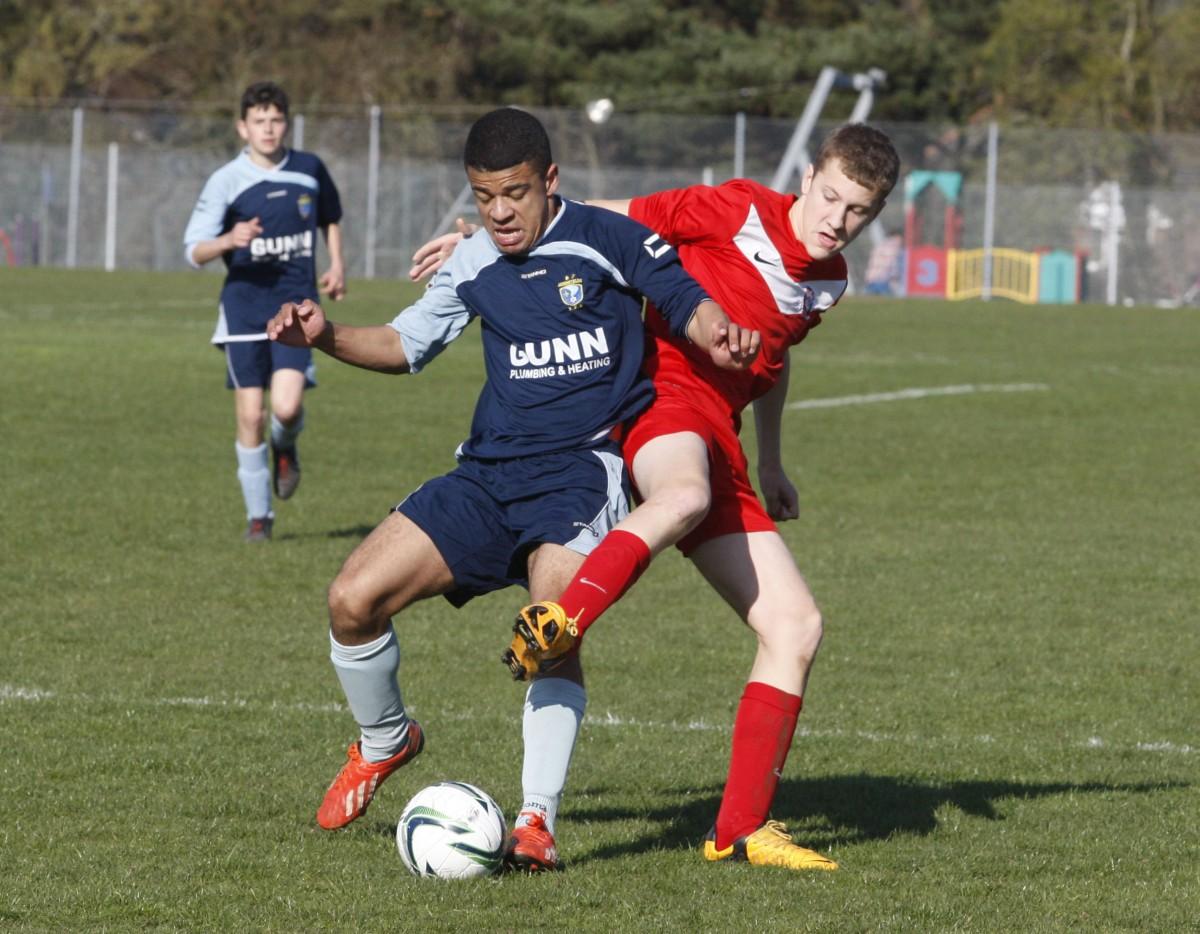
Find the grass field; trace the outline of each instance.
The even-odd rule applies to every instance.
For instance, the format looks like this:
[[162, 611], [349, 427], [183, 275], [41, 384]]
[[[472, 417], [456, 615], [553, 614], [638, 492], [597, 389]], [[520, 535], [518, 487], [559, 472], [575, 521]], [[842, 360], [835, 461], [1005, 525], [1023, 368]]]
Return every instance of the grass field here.
[[[247, 547], [221, 359], [208, 345], [220, 276], [0, 271], [0, 635], [0, 930], [488, 931], [492, 930], [1177, 931], [1200, 930], [1200, 364], [1198, 311], [846, 300], [793, 356], [792, 408], [785, 415], [785, 462], [802, 495], [802, 516], [783, 530], [824, 609], [828, 627], [774, 815], [842, 864], [839, 873], [807, 875], [704, 862], [697, 852], [723, 787], [731, 717], [753, 654], [751, 640], [685, 561], [667, 553], [588, 639], [590, 705], [558, 826], [566, 873], [446, 884], [407, 876], [392, 845], [393, 824], [412, 791], [445, 777], [480, 783], [510, 815], [519, 802], [521, 693], [497, 660], [523, 592], [498, 593], [456, 612], [439, 599], [398, 618], [405, 700], [429, 733], [425, 755], [387, 783], [366, 818], [336, 835], [315, 828], [314, 810], [355, 731], [328, 661], [323, 589], [356, 542], [419, 481], [447, 470], [468, 423], [480, 376], [476, 328], [419, 378], [380, 377], [321, 359], [303, 443], [305, 485], [278, 513], [273, 543]], [[400, 283], [356, 283], [335, 316], [361, 324], [385, 321], [414, 294]]]

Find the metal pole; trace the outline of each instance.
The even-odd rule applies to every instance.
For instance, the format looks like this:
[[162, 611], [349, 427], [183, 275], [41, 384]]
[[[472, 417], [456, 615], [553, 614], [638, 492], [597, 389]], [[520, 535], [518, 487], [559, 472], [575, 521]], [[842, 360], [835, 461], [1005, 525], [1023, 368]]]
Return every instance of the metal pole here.
[[806, 163], [808, 159], [806, 147], [819, 115], [838, 75], [838, 69], [826, 65], [821, 71], [779, 165], [772, 179], [770, 187], [779, 192], [783, 192], [801, 163]]
[[108, 271], [113, 271], [116, 267], [115, 261], [116, 257], [117, 218], [118, 202], [118, 175], [119, 147], [116, 142], [110, 142], [108, 146], [106, 214], [105, 227], [105, 259], [104, 268]]
[[377, 235], [380, 144], [381, 107], [373, 104], [370, 109], [368, 170], [367, 183], [366, 242], [365, 255], [365, 278], [372, 280], [375, 276], [375, 267]]
[[292, 149], [302, 150], [304, 146], [305, 124], [305, 119], [303, 114], [296, 114], [293, 120], [292, 137]]
[[983, 239], [983, 279], [981, 296], [985, 301], [991, 299], [993, 280], [993, 259], [998, 150], [998, 124], [994, 121], [990, 121], [988, 128], [985, 208]]
[[745, 146], [746, 116], [744, 112], [738, 111], [735, 116], [735, 130], [733, 175], [736, 179], [744, 177], [745, 171]]
[[702, 175], [701, 184], [707, 186], [712, 186], [714, 183], [714, 169], [710, 166], [705, 166], [702, 170]]
[[1109, 189], [1109, 200], [1105, 248], [1107, 272], [1106, 285], [1106, 300], [1108, 305], [1116, 305], [1118, 292], [1119, 239], [1122, 218], [1118, 214], [1122, 212], [1120, 186], [1119, 182], [1113, 181], [1108, 183]]
[[66, 256], [66, 266], [73, 269], [77, 264], [77, 249], [83, 130], [83, 109], [77, 106], [73, 111], [72, 138], [70, 160]]

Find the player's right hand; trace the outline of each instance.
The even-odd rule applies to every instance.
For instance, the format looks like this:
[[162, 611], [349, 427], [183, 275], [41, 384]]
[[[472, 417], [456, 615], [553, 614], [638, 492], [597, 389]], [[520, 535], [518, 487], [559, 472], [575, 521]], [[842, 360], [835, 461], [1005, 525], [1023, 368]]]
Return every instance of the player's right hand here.
[[452, 254], [457, 244], [464, 238], [474, 233], [479, 228], [466, 222], [461, 217], [456, 219], [456, 231], [432, 239], [421, 246], [413, 255], [413, 265], [409, 272], [410, 279], [415, 282], [437, 271]]
[[289, 346], [304, 347], [313, 347], [325, 331], [328, 323], [324, 312], [320, 305], [308, 299], [298, 303], [284, 303], [274, 317], [268, 322], [266, 331], [268, 338]]
[[238, 249], [247, 247], [253, 239], [262, 234], [263, 228], [259, 218], [255, 217], [250, 220], [240, 222], [234, 225], [229, 234], [231, 238], [233, 248]]

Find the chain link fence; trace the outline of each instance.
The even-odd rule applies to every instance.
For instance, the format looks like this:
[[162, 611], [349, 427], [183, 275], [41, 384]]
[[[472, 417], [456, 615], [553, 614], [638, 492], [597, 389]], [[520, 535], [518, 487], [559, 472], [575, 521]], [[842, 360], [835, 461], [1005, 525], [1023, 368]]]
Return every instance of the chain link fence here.
[[[1178, 135], [1142, 135], [1000, 126], [994, 164], [995, 185], [989, 192], [988, 127], [877, 123], [897, 144], [905, 174], [919, 169], [961, 174], [955, 236], [959, 248], [1004, 247], [1025, 250], [1064, 250], [1081, 255], [1085, 300], [1165, 306], [1200, 302], [1200, 137]], [[0, 264], [164, 270], [185, 268], [182, 233], [206, 176], [240, 149], [231, 114], [197, 108], [125, 104], [39, 107], [0, 102]], [[397, 278], [406, 274], [415, 247], [450, 225], [455, 215], [474, 216], [460, 160], [467, 128], [480, 111], [375, 109], [314, 111], [293, 114], [292, 144], [321, 155], [341, 190], [349, 276]], [[759, 118], [688, 116], [617, 112], [600, 125], [578, 110], [535, 110], [550, 132], [565, 196], [619, 198], [692, 183], [717, 183], [740, 174], [770, 184], [795, 128], [794, 121]], [[945, 204], [934, 191], [907, 205], [900, 184], [868, 238], [864, 236], [848, 250], [854, 288], [861, 289], [872, 248], [887, 234], [904, 234], [909, 209], [929, 243], [947, 238]], [[819, 121], [808, 151], [837, 124]]]

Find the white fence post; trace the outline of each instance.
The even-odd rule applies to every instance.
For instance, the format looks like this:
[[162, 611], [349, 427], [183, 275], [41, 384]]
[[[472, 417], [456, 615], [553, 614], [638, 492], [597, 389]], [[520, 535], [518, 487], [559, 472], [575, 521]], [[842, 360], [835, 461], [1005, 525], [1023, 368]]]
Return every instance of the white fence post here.
[[746, 115], [743, 111], [737, 111], [735, 118], [735, 131], [733, 177], [742, 178], [745, 174], [745, 149]]
[[988, 127], [985, 209], [983, 239], [983, 268], [982, 299], [986, 301], [991, 299], [993, 280], [993, 259], [998, 148], [998, 123], [991, 121]]
[[113, 271], [115, 267], [117, 227], [118, 193], [118, 173], [119, 147], [116, 142], [110, 142], [108, 146], [106, 214], [105, 223], [105, 257], [104, 268], [108, 271]]
[[365, 278], [372, 280], [375, 276], [375, 267], [377, 236], [379, 171], [380, 157], [380, 135], [381, 107], [373, 104], [370, 109], [368, 170], [367, 183], [366, 239], [365, 252]]
[[303, 114], [296, 114], [292, 122], [292, 149], [300, 150], [304, 149], [305, 126], [305, 118]]
[[77, 249], [79, 210], [84, 113], [82, 107], [75, 107], [73, 113], [68, 202], [66, 265], [69, 269], [77, 266]]

